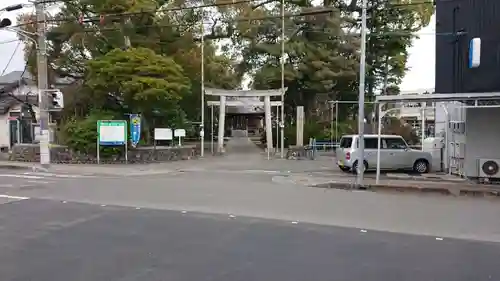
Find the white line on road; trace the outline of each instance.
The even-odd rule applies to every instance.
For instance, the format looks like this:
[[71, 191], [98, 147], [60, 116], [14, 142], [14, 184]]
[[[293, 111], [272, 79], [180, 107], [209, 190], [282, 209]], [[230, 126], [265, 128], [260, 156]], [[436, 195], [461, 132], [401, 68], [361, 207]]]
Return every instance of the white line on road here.
[[45, 181], [41, 181], [27, 180], [29, 181], [25, 181], [29, 183], [40, 184], [49, 184], [50, 182]]
[[22, 174], [24, 175], [16, 174], [0, 174], [0, 177], [7, 177], [16, 178], [33, 179], [42, 179], [45, 177], [30, 175]]
[[19, 200], [25, 200], [30, 198], [28, 197], [12, 196], [4, 194], [0, 194], [0, 198], [12, 199]]
[[67, 178], [85, 178], [90, 176], [80, 175], [63, 174], [59, 174], [40, 172], [27, 172], [23, 174], [26, 175], [30, 175], [46, 177], [50, 177]]

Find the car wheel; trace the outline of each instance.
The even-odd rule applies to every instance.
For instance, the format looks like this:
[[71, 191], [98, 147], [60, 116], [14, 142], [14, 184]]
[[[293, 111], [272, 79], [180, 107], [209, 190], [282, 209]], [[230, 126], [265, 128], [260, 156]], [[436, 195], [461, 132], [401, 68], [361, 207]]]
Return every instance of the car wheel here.
[[[351, 173], [358, 174], [358, 162], [356, 161], [353, 165], [351, 171], [353, 172]], [[364, 165], [364, 169], [363, 172], [364, 172], [368, 169], [368, 165], [365, 160], [363, 167]]]
[[344, 172], [349, 172], [350, 170], [350, 168], [343, 166], [339, 166], [339, 169]]
[[423, 159], [419, 159], [421, 160], [418, 160], [414, 163], [413, 168], [414, 172], [421, 173], [428, 173], [430, 168], [429, 165], [428, 161]]

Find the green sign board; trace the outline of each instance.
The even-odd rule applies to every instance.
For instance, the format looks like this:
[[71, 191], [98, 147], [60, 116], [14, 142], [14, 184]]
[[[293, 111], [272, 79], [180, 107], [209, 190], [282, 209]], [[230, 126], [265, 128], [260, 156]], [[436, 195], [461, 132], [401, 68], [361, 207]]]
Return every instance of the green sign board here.
[[98, 144], [105, 146], [112, 146], [123, 145], [127, 144], [127, 122], [124, 120], [100, 120], [97, 122], [98, 138]]

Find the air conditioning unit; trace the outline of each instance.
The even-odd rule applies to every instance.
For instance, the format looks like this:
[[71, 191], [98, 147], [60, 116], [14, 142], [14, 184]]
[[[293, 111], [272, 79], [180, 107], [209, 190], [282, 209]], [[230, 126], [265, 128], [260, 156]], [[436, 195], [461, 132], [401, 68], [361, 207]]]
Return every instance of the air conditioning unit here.
[[478, 160], [478, 164], [479, 174], [478, 172], [479, 178], [500, 178], [500, 159], [480, 159]]

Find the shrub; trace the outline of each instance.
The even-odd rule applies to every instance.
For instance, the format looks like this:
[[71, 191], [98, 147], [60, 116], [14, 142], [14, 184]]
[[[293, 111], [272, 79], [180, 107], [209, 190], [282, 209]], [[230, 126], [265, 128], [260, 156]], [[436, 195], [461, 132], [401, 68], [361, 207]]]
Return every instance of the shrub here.
[[[59, 132], [59, 139], [73, 151], [83, 153], [89, 155], [96, 155], [97, 147], [97, 122], [100, 120], [114, 120], [115, 116], [113, 113], [104, 111], [92, 111], [84, 118], [70, 117], [63, 122]], [[105, 157], [118, 154], [122, 150], [119, 148], [105, 147], [101, 149], [101, 155]]]

